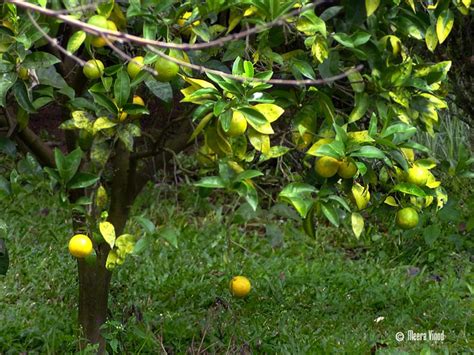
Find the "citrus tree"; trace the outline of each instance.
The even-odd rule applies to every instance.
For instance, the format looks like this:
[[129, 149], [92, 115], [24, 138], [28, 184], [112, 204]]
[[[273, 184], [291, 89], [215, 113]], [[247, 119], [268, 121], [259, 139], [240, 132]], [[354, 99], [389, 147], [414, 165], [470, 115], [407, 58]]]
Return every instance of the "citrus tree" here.
[[[305, 232], [312, 237], [320, 222], [350, 228], [358, 239], [363, 232], [366, 218], [382, 205], [392, 206], [392, 226], [408, 230], [418, 225], [421, 212], [442, 207], [448, 197], [431, 171], [436, 165], [428, 149], [412, 140], [419, 129], [435, 135], [439, 110], [445, 109], [446, 78], [451, 62], [426, 62], [422, 53], [432, 52], [448, 38], [456, 16], [470, 15], [471, 0], [416, 1], [412, 0], [350, 0], [313, 2], [290, 0], [135, 1], [125, 2], [104, 1], [94, 5], [80, 1], [7, 0], [1, 7], [0, 48], [0, 85], [1, 127], [20, 149], [32, 153], [48, 175], [60, 201], [71, 213], [72, 228], [68, 251], [77, 258], [79, 277], [79, 321], [87, 342], [104, 344], [99, 328], [106, 321], [108, 292], [113, 269], [120, 266], [127, 256], [145, 249], [155, 225], [144, 217], [134, 219], [144, 231], [140, 235], [124, 233], [131, 206], [143, 187], [161, 170], [166, 169], [179, 151], [194, 155], [201, 167], [202, 178], [195, 182], [200, 189], [220, 189], [237, 194], [255, 210], [259, 199], [259, 182], [279, 171], [285, 183], [275, 197], [292, 205], [301, 216]], [[16, 169], [2, 184], [3, 195], [15, 196], [19, 179]], [[53, 150], [39, 133], [42, 128], [63, 139]]]

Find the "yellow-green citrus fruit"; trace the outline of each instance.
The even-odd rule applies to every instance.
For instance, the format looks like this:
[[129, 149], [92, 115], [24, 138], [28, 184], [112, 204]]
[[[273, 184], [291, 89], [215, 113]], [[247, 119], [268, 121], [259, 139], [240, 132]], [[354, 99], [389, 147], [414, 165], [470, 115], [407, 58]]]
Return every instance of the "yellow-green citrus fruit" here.
[[237, 111], [233, 111], [233, 113], [229, 129], [225, 134], [230, 137], [235, 137], [244, 134], [247, 129], [247, 121], [245, 117], [241, 112]]
[[18, 77], [23, 80], [28, 80], [29, 78], [29, 71], [28, 69], [23, 67], [19, 67], [18, 72]]
[[429, 172], [427, 169], [421, 167], [415, 166], [413, 167], [408, 169], [407, 175], [406, 180], [407, 178], [407, 182], [412, 183], [419, 186], [424, 186], [428, 180]]
[[413, 149], [409, 148], [401, 148], [402, 153], [408, 161], [413, 162], [415, 158], [415, 154]]
[[69, 242], [68, 248], [70, 253], [77, 258], [83, 258], [91, 254], [93, 250], [93, 245], [91, 239], [87, 235], [81, 234], [77, 234], [72, 237]]
[[[89, 19], [87, 23], [90, 25], [106, 29], [108, 28], [108, 21], [106, 17], [99, 15], [94, 15]], [[91, 45], [95, 47], [103, 47], [106, 43], [104, 39], [102, 37], [98, 36], [92, 36]]]
[[103, 74], [104, 70], [104, 65], [101, 60], [93, 59], [86, 62], [83, 68], [83, 72], [86, 77], [91, 80], [100, 78]]
[[144, 64], [144, 57], [142, 56], [138, 56], [134, 58], [128, 63], [127, 67], [127, 71], [130, 77], [133, 79], [138, 75], [142, 68]]
[[229, 287], [231, 292], [233, 296], [240, 298], [247, 296], [250, 291], [251, 287], [250, 281], [245, 277], [243, 276], [236, 276], [231, 279]]
[[343, 160], [340, 164], [337, 172], [339, 176], [345, 179], [349, 179], [354, 177], [358, 170], [356, 164], [349, 160]]
[[328, 156], [324, 156], [318, 159], [317, 158], [315, 165], [315, 169], [316, 173], [322, 177], [327, 178], [334, 176], [338, 171], [340, 164], [340, 162], [336, 159]]
[[352, 193], [353, 199], [355, 202], [359, 210], [366, 208], [370, 200], [371, 195], [369, 189], [363, 186], [358, 183], [357, 183], [352, 186]]
[[[104, 37], [98, 36], [94, 36], [91, 41], [91, 45], [97, 48], [104, 47], [107, 43], [107, 42]], [[117, 31], [117, 27], [113, 21], [109, 21], [108, 19], [106, 29], [113, 31]], [[109, 37], [109, 41], [113, 41], [113, 37]]]
[[417, 226], [419, 221], [419, 217], [417, 212], [414, 208], [410, 207], [406, 207], [398, 211], [396, 217], [396, 222], [397, 226], [403, 229], [408, 230], [406, 229], [411, 229]]
[[157, 73], [156, 78], [159, 81], [164, 82], [168, 82], [175, 78], [179, 71], [179, 66], [175, 63], [168, 60], [164, 58], [161, 57], [155, 62], [154, 67]]

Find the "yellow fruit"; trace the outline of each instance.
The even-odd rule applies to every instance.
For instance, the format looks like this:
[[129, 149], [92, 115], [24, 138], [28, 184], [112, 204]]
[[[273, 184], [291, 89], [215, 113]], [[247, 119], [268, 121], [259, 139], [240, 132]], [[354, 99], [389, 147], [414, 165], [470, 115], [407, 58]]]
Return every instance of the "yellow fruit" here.
[[414, 208], [408, 207], [407, 207], [398, 211], [396, 217], [396, 222], [397, 226], [403, 229], [408, 230], [406, 229], [411, 229], [417, 226], [419, 221], [419, 217], [417, 212]]
[[244, 134], [247, 128], [247, 121], [245, 117], [241, 112], [237, 111], [233, 111], [233, 113], [229, 129], [225, 134], [230, 137], [235, 137]]
[[23, 67], [19, 67], [18, 72], [18, 77], [23, 80], [28, 80], [29, 78], [29, 71], [28, 69]]
[[168, 82], [172, 80], [178, 74], [179, 70], [179, 66], [175, 63], [168, 60], [164, 58], [161, 57], [155, 62], [154, 67], [157, 73], [156, 78], [159, 81], [164, 82]]
[[[104, 47], [107, 43], [107, 42], [103, 37], [99, 36], [94, 36], [91, 41], [91, 45], [97, 48]], [[108, 19], [107, 24], [107, 26], [103, 28], [105, 28], [111, 31], [116, 31], [118, 30], [117, 27], [113, 21], [109, 21]], [[112, 37], [108, 37], [109, 39], [109, 41], [113, 42], [113, 38]]]
[[352, 186], [352, 195], [355, 202], [359, 210], [366, 208], [370, 200], [371, 195], [370, 194], [368, 186], [366, 188], [358, 183], [357, 183]]
[[424, 186], [427, 182], [429, 174], [428, 170], [424, 168], [416, 166], [413, 167], [408, 169], [407, 176], [406, 178], [407, 182], [412, 183], [419, 186]]
[[243, 276], [234, 276], [230, 282], [230, 292], [231, 292], [233, 296], [240, 298], [247, 296], [250, 291], [251, 287], [250, 281], [245, 277]]
[[401, 148], [402, 153], [409, 162], [413, 162], [415, 158], [415, 154], [413, 149], [409, 148]]
[[350, 179], [354, 177], [358, 170], [356, 164], [349, 160], [343, 160], [340, 164], [340, 165], [337, 172], [339, 176], [345, 179]]
[[130, 77], [133, 79], [138, 75], [142, 68], [144, 64], [144, 57], [142, 56], [138, 56], [134, 58], [128, 63], [127, 67], [127, 71]]
[[[89, 19], [87, 23], [90, 25], [106, 29], [108, 28], [108, 21], [106, 17], [99, 15], [94, 15]], [[93, 36], [91, 41], [91, 45], [95, 47], [101, 47], [105, 46], [106, 42], [102, 37], [98, 36]]]
[[334, 176], [338, 171], [341, 162], [334, 158], [328, 156], [324, 156], [318, 159], [317, 158], [315, 165], [315, 169], [316, 173], [322, 177], [327, 178]]
[[87, 235], [81, 234], [77, 234], [70, 239], [68, 247], [71, 254], [77, 258], [83, 258], [91, 254], [93, 250], [93, 245], [91, 239]]
[[100, 78], [103, 74], [104, 70], [104, 65], [101, 60], [93, 59], [86, 62], [83, 68], [83, 72], [86, 77], [91, 80]]

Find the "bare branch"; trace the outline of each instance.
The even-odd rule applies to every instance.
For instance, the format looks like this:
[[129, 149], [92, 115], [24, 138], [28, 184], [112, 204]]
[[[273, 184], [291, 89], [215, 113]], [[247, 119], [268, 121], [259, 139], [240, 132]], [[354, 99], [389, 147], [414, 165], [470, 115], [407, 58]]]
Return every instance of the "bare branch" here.
[[291, 12], [272, 21], [262, 25], [254, 27], [239, 33], [233, 34], [211, 41], [205, 43], [189, 44], [183, 44], [166, 42], [147, 39], [129, 34], [97, 27], [80, 21], [56, 11], [38, 6], [34, 4], [21, 0], [5, 0], [8, 2], [16, 5], [22, 8], [40, 13], [50, 17], [56, 18], [72, 26], [77, 27], [90, 34], [101, 36], [115, 37], [121, 40], [134, 43], [143, 46], [154, 46], [159, 48], [174, 49], [186, 51], [198, 50], [203, 49], [222, 46], [228, 42], [247, 37], [252, 34], [257, 33], [270, 28], [284, 24], [286, 20], [303, 12], [327, 2], [329, 0], [320, 0], [302, 7]]

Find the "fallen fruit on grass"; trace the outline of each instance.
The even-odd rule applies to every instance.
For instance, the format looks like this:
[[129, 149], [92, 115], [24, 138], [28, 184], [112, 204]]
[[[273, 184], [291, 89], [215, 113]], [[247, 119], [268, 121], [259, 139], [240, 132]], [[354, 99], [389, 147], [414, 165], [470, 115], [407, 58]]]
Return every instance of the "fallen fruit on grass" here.
[[411, 229], [417, 226], [419, 221], [419, 217], [417, 212], [414, 208], [410, 207], [406, 207], [398, 211], [396, 217], [396, 222], [397, 226], [401, 228], [406, 230]]
[[315, 165], [315, 169], [316, 173], [322, 177], [327, 178], [334, 176], [338, 171], [340, 164], [340, 162], [336, 159], [328, 156], [324, 156], [318, 159], [317, 158]]
[[87, 235], [81, 234], [76, 234], [70, 239], [68, 247], [70, 254], [77, 258], [83, 258], [91, 254], [93, 250], [93, 245], [91, 239]]
[[243, 276], [234, 276], [230, 282], [230, 292], [231, 292], [233, 296], [240, 298], [247, 296], [250, 291], [251, 287], [250, 281], [247, 278]]
[[103, 74], [104, 70], [104, 65], [101, 60], [93, 59], [86, 62], [83, 68], [83, 72], [86, 77], [91, 80], [100, 78]]

